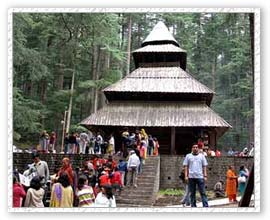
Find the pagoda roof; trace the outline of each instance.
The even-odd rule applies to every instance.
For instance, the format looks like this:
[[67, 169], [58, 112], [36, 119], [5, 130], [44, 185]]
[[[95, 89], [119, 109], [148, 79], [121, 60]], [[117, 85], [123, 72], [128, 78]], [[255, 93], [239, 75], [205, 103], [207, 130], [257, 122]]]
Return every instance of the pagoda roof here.
[[142, 48], [143, 47], [147, 45], [154, 44], [160, 44], [169, 43], [173, 44], [177, 46], [179, 46], [178, 42], [177, 42], [173, 36], [169, 31], [165, 24], [161, 21], [159, 21], [155, 26], [153, 29], [143, 42], [142, 44]]
[[185, 53], [187, 52], [183, 49], [179, 47], [172, 44], [162, 44], [158, 45], [148, 45], [138, 49], [132, 52], [135, 53], [143, 53], [160, 52], [158, 53], [163, 52], [178, 53], [180, 52]]
[[204, 103], [202, 102], [148, 102], [138, 101], [134, 102], [122, 101], [114, 101], [105, 106], [82, 121], [80, 124], [87, 127], [90, 126], [113, 126], [158, 127], [209, 127], [216, 128], [218, 136], [220, 136], [232, 126], [229, 124]]
[[127, 92], [160, 92], [181, 93], [210, 93], [214, 94], [214, 92], [194, 78], [188, 73], [179, 67], [164, 67], [144, 68], [142, 67], [135, 70], [124, 78], [102, 90], [106, 92], [112, 91]]
[[[109, 93], [135, 93], [139, 94], [150, 93], [156, 93], [163, 94], [167, 93], [174, 94], [174, 96], [179, 96], [179, 98], [189, 94], [189, 96], [199, 94], [204, 95], [207, 102], [210, 105], [214, 92], [206, 86], [201, 83], [194, 78], [188, 73], [179, 67], [164, 67], [144, 68], [140, 67], [127, 76], [121, 80], [107, 87], [103, 90], [106, 96], [110, 101], [109, 97]], [[196, 101], [202, 101], [201, 99]]]

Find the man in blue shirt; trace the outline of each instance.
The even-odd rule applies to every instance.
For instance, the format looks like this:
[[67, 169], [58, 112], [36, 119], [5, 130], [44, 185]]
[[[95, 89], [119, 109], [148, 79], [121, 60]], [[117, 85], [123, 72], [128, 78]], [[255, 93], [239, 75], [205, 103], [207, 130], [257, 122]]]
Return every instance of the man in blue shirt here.
[[183, 164], [185, 171], [185, 179], [188, 183], [190, 193], [191, 207], [196, 207], [196, 186], [197, 184], [198, 188], [202, 201], [203, 207], [208, 207], [208, 201], [205, 190], [205, 183], [207, 180], [207, 170], [206, 168], [208, 164], [206, 159], [204, 155], [201, 153], [199, 153], [199, 149], [197, 144], [193, 144], [191, 153], [187, 154], [184, 160]]

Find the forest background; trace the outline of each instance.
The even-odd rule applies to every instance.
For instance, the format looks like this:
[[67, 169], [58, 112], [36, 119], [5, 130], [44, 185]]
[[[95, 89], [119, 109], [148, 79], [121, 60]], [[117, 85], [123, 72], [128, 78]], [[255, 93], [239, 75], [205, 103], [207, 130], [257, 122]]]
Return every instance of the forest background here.
[[80, 131], [84, 130], [78, 123], [104, 105], [106, 101], [100, 90], [124, 77], [135, 68], [131, 55], [132, 51], [141, 47], [141, 43], [159, 20], [163, 20], [181, 47], [187, 51], [187, 71], [199, 81], [216, 92], [211, 107], [233, 126], [219, 141], [217, 147], [222, 150], [227, 150], [231, 147], [235, 150], [240, 150], [254, 142], [254, 36], [254, 14], [250, 13], [13, 13], [13, 144], [22, 147], [28, 147], [38, 144], [39, 136], [42, 130], [56, 131], [59, 144], [61, 140], [64, 112], [71, 107], [70, 131]]

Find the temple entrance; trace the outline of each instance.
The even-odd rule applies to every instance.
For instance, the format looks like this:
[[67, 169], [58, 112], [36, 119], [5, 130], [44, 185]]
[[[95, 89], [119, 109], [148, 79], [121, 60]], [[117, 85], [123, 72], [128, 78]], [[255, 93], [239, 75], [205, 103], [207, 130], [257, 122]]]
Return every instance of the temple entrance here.
[[194, 136], [191, 132], [185, 132], [186, 131], [182, 132], [176, 133], [175, 142], [175, 154], [180, 155], [186, 155], [186, 154], [191, 152], [191, 147], [194, 141], [196, 141], [195, 137]]

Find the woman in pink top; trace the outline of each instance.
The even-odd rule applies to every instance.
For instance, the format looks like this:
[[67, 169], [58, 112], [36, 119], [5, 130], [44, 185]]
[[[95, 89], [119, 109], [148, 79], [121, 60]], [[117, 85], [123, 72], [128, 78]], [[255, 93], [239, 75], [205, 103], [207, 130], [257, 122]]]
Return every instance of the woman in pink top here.
[[13, 176], [13, 207], [22, 207], [22, 201], [24, 197], [25, 199], [26, 193], [23, 187], [18, 181], [16, 176]]

